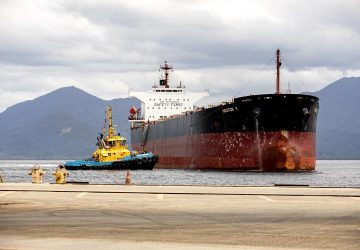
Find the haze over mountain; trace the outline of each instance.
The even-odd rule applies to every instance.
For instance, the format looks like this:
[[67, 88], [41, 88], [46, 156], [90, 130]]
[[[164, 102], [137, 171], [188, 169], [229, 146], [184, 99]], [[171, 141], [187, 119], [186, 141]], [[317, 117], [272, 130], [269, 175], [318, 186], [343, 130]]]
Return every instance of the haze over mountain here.
[[[30, 101], [26, 101], [15, 105], [0, 113], [0, 159], [76, 159], [89, 157], [95, 148], [96, 136], [101, 130], [104, 120], [106, 106], [111, 105], [113, 109], [113, 120], [119, 132], [129, 139], [129, 125], [127, 120], [129, 107], [133, 106], [139, 106], [139, 101], [132, 98], [115, 99], [110, 101], [103, 100], [74, 87], [64, 87]], [[355, 76], [350, 78], [343, 78], [312, 94], [320, 97], [320, 107], [317, 130], [317, 153], [318, 159], [360, 159], [360, 119], [359, 114], [360, 100], [358, 96], [360, 92], [360, 78]]]
[[343, 78], [329, 85], [318, 92], [312, 93], [320, 98], [320, 108], [317, 127], [317, 157], [320, 159], [360, 159], [360, 113], [359, 109], [360, 105], [360, 100], [359, 96], [360, 90], [360, 77], [352, 77], [348, 78]]
[[110, 104], [113, 108], [113, 121], [118, 131], [127, 138], [129, 138], [129, 128], [127, 119], [129, 107], [133, 105], [138, 106], [140, 102], [132, 98], [116, 99], [109, 101], [102, 100], [79, 89], [74, 87], [64, 87], [30, 101], [23, 102], [15, 105], [0, 113], [0, 137], [2, 142], [0, 145], [0, 159], [8, 158], [27, 159], [45, 159], [82, 158], [91, 156], [92, 151], [95, 149], [96, 137], [101, 131], [105, 117], [105, 108]]

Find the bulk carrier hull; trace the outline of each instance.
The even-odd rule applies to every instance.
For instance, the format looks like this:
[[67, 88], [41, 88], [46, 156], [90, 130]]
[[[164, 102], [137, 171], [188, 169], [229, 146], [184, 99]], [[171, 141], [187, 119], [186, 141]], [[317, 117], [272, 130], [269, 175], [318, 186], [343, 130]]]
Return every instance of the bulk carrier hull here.
[[192, 169], [221, 170], [247, 170], [270, 171], [307, 171], [315, 169], [316, 155], [316, 125], [319, 106], [318, 98], [310, 95], [284, 94], [270, 94], [266, 95], [255, 95], [236, 98], [232, 101], [215, 107], [193, 111], [164, 120], [150, 122], [137, 126], [131, 126], [131, 140], [133, 149], [140, 151], [150, 151], [159, 156], [159, 161], [156, 168]]

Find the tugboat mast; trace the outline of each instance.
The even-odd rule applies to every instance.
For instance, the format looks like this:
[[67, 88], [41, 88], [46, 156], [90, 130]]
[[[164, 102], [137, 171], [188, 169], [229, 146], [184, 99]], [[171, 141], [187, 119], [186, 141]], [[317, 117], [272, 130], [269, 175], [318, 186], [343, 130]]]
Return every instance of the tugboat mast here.
[[276, 84], [276, 94], [280, 94], [280, 69], [282, 62], [281, 64], [280, 53], [280, 49], [277, 49], [276, 54], [276, 67], [277, 71], [276, 75], [277, 73]]
[[112, 125], [112, 107], [110, 106], [108, 106], [106, 110], [106, 118], [108, 125], [108, 136], [109, 138], [113, 136], [114, 136], [115, 133], [114, 129]]

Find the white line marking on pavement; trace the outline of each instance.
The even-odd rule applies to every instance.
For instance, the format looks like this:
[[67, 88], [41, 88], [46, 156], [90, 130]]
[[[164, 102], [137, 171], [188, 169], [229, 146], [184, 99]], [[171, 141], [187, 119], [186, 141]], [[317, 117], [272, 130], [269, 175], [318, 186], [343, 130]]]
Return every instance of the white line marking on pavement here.
[[76, 194], [76, 198], [80, 198], [86, 195], [87, 193], [88, 192], [83, 192], [81, 193], [77, 195]]
[[157, 194], [156, 196], [157, 200], [163, 200], [164, 198], [164, 194]]
[[0, 194], [0, 196], [4, 196], [9, 194], [13, 192], [10, 191], [9, 192], [5, 192]]
[[272, 199], [265, 196], [257, 196], [267, 201], [275, 202], [273, 201], [276, 201]]
[[360, 199], [360, 197], [349, 197], [351, 198], [359, 201]]

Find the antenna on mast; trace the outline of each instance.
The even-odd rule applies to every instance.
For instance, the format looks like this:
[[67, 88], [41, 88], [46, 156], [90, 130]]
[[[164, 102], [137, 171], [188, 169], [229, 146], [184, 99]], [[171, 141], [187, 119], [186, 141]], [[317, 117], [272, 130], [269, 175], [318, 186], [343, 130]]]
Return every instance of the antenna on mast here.
[[276, 52], [276, 67], [277, 71], [276, 75], [277, 73], [276, 84], [276, 94], [280, 94], [280, 68], [282, 63], [280, 57], [280, 49], [277, 49]]
[[165, 64], [160, 66], [161, 69], [165, 71], [165, 78], [160, 80], [160, 86], [165, 86], [165, 88], [169, 88], [169, 70], [172, 70], [173, 68], [173, 66], [168, 64], [166, 60], [165, 63]]

